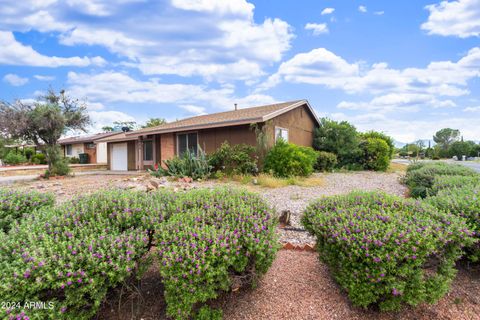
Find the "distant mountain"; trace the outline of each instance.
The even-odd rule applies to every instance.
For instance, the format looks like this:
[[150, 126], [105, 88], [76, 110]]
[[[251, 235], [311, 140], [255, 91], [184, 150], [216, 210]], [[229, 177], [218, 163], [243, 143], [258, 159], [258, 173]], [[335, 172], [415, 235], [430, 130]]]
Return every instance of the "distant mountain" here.
[[[407, 143], [394, 140], [394, 144], [396, 148], [401, 148], [408, 144], [412, 144], [417, 142], [419, 140], [417, 140], [413, 142], [409, 142]], [[425, 147], [428, 147], [430, 142], [430, 146], [432, 147], [436, 144], [435, 143], [433, 140], [427, 139], [420, 139], [424, 144]]]

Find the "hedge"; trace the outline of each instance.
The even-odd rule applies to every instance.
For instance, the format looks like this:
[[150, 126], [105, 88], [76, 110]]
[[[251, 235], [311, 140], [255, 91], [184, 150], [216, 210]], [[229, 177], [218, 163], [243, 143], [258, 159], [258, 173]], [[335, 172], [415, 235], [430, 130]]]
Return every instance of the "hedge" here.
[[[458, 216], [466, 219], [469, 226], [475, 233], [478, 240], [480, 240], [480, 183], [464, 186], [460, 188], [454, 187], [441, 190], [435, 196], [427, 198], [424, 200], [442, 211], [449, 212]], [[480, 242], [477, 242], [469, 248], [469, 257], [472, 261], [477, 262], [480, 260]]]
[[453, 165], [442, 163], [427, 163], [425, 164], [417, 164], [412, 168], [407, 169], [407, 172], [404, 181], [410, 191], [411, 197], [419, 197], [423, 198], [427, 196], [428, 192], [432, 187], [436, 176], [446, 176], [450, 175], [461, 176], [479, 176], [473, 169], [460, 165]]
[[0, 230], [8, 231], [14, 223], [26, 214], [34, 213], [35, 210], [44, 207], [51, 207], [54, 203], [54, 197], [50, 194], [44, 194], [34, 191], [27, 192], [21, 191], [16, 191], [4, 188], [0, 188]]
[[289, 143], [281, 139], [280, 139], [268, 153], [265, 159], [264, 168], [264, 172], [271, 173], [275, 176], [279, 177], [308, 176], [312, 174], [314, 170], [314, 166], [318, 157], [318, 152], [309, 147], [304, 147]]
[[462, 248], [473, 243], [472, 232], [468, 229], [465, 221], [451, 214], [439, 212], [433, 207], [420, 202], [376, 192], [355, 192], [347, 195], [324, 198], [313, 203], [306, 209], [302, 222], [306, 229], [317, 238], [317, 247], [320, 257], [329, 267], [331, 272], [339, 284], [347, 293], [354, 305], [365, 307], [378, 304], [381, 310], [398, 310], [403, 304], [416, 305], [423, 302], [434, 303], [447, 292], [456, 273], [455, 262], [462, 254]]

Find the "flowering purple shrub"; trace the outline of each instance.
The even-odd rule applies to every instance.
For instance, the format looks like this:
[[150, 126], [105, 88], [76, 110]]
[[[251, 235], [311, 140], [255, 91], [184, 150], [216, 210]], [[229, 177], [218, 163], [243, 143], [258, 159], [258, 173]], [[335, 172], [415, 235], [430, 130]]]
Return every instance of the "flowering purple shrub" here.
[[430, 196], [434, 196], [440, 191], [445, 189], [458, 188], [470, 186], [480, 185], [480, 175], [468, 176], [445, 176], [439, 175], [441, 176], [435, 176], [434, 179], [433, 186], [429, 189], [428, 194]]
[[381, 193], [356, 192], [346, 195], [323, 198], [311, 204], [305, 211], [302, 222], [308, 231], [317, 237], [317, 248], [321, 258], [329, 267], [337, 282], [346, 290], [351, 301], [356, 305], [364, 307], [377, 303], [382, 310], [394, 310], [400, 308], [402, 304], [416, 305], [423, 302], [435, 302], [446, 293], [456, 273], [454, 262], [462, 255], [462, 248], [472, 244], [474, 240], [465, 220], [451, 214], [440, 212], [433, 207], [418, 201], [404, 199]]
[[33, 191], [25, 192], [19, 191], [15, 191], [8, 189], [0, 189], [0, 231], [8, 231], [16, 221], [23, 217], [24, 215], [32, 213], [37, 209], [44, 207], [51, 207], [54, 203], [54, 197], [50, 194], [44, 194]]
[[175, 195], [168, 193], [149, 194], [114, 191], [95, 194], [77, 199], [58, 208], [44, 210], [35, 215], [28, 216], [12, 228], [8, 234], [0, 234], [0, 296], [2, 301], [13, 301], [23, 303], [31, 301], [42, 302], [51, 308], [0, 310], [0, 318], [14, 318], [22, 312], [30, 319], [89, 319], [95, 314], [110, 288], [117, 286], [132, 276], [137, 269], [142, 269], [143, 259], [148, 250], [153, 231], [152, 226], [161, 224], [172, 211]]
[[188, 318], [194, 306], [216, 297], [221, 290], [228, 290], [233, 286], [238, 286], [244, 281], [251, 282], [269, 269], [278, 249], [275, 227], [276, 223], [271, 210], [258, 196], [246, 192], [227, 189], [193, 191], [183, 194], [177, 210], [179, 214], [173, 215], [165, 224], [161, 224], [155, 234], [158, 251], [160, 273], [165, 286], [165, 296], [167, 303], [167, 311], [169, 315], [178, 319]]
[[[440, 190], [436, 195], [425, 199], [426, 202], [443, 211], [451, 213], [466, 219], [469, 226], [475, 233], [477, 240], [480, 240], [480, 182], [475, 185], [465, 185], [460, 188], [448, 188]], [[469, 258], [473, 261], [478, 262], [480, 259], [480, 242], [477, 242], [469, 248]]]

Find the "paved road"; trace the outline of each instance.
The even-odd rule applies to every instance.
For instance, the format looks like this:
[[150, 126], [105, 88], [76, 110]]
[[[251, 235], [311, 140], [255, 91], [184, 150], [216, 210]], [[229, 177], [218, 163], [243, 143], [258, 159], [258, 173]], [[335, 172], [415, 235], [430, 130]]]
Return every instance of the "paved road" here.
[[[91, 175], [131, 175], [140, 174], [143, 172], [129, 171], [112, 171], [101, 170], [97, 171], [88, 171], [74, 172], [74, 176]], [[20, 175], [16, 176], [0, 176], [0, 185], [7, 185], [12, 184], [17, 182], [28, 181], [32, 181], [38, 178], [40, 175]]]

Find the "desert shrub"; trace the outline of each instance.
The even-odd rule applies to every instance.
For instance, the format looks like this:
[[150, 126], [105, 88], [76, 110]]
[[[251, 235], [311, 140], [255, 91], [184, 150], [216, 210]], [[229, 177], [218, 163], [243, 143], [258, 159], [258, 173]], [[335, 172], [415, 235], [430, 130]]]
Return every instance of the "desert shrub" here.
[[459, 176], [455, 175], [449, 176], [439, 175], [441, 176], [435, 176], [434, 178], [432, 187], [428, 191], [428, 196], [432, 196], [436, 195], [439, 191], [446, 189], [468, 187], [478, 185], [480, 185], [480, 175], [472, 176]]
[[193, 307], [217, 296], [219, 292], [239, 285], [244, 281], [251, 282], [267, 271], [273, 261], [277, 249], [277, 240], [275, 232], [275, 221], [272, 211], [259, 196], [247, 192], [227, 189], [208, 190], [204, 189], [185, 193], [178, 209], [182, 214], [173, 215], [166, 224], [161, 224], [155, 235], [159, 258], [159, 268], [164, 284], [168, 315], [181, 320], [189, 317]]
[[[168, 194], [148, 194], [116, 191], [101, 193], [77, 199], [55, 209], [46, 209], [29, 216], [13, 227], [8, 234], [0, 234], [0, 297], [5, 301], [15, 301], [21, 305], [30, 301], [42, 302], [53, 308], [21, 309], [29, 319], [89, 319], [95, 314], [105, 297], [109, 289], [123, 283], [143, 267], [141, 262], [148, 249], [149, 241], [149, 226], [160, 224], [174, 208], [169, 206], [170, 198]], [[14, 318], [19, 310], [0, 310], [0, 317], [5, 318], [8, 313]]]
[[60, 159], [52, 163], [51, 169], [47, 169], [45, 173], [45, 177], [58, 176], [64, 176], [68, 175], [71, 171], [70, 167], [69, 166], [69, 161], [66, 159]]
[[[475, 233], [477, 239], [480, 239], [480, 182], [475, 184], [465, 185], [460, 188], [457, 187], [447, 188], [439, 190], [436, 196], [425, 198], [426, 202], [443, 211], [451, 213], [466, 219], [469, 226]], [[469, 248], [469, 258], [473, 261], [478, 262], [480, 259], [480, 242], [478, 242]]]
[[179, 178], [186, 177], [190, 177], [195, 180], [200, 179], [205, 179], [209, 177], [212, 171], [212, 167], [209, 163], [207, 158], [205, 152], [199, 148], [197, 156], [194, 152], [187, 151], [183, 153], [180, 157], [176, 156], [174, 158], [164, 161], [165, 165], [168, 168], [165, 169], [157, 165], [155, 170], [150, 171], [152, 175], [157, 176], [170, 176]]
[[255, 147], [247, 144], [239, 144], [232, 146], [226, 141], [221, 145], [222, 146], [209, 156], [209, 162], [215, 171], [221, 171], [228, 175], [249, 174], [253, 174], [258, 173], [257, 162], [254, 156], [255, 152]]
[[45, 164], [47, 163], [45, 154], [41, 153], [36, 153], [30, 158], [30, 162], [34, 164]]
[[432, 187], [436, 176], [445, 176], [449, 175], [464, 176], [478, 176], [478, 174], [472, 169], [459, 165], [452, 165], [441, 163], [429, 163], [409, 170], [407, 168], [407, 173], [404, 179], [404, 183], [408, 186], [411, 196], [416, 197], [426, 197], [428, 192]]
[[207, 306], [202, 306], [204, 307], [200, 308], [195, 317], [195, 320], [222, 320], [223, 318], [223, 314], [222, 310], [214, 309], [211, 308]]
[[382, 132], [374, 131], [367, 131], [369, 132], [362, 133], [361, 136], [364, 139], [372, 138], [379, 139], [383, 140], [388, 145], [389, 153], [388, 152], [390, 161], [393, 157], [395, 153], [395, 146], [394, 139], [391, 137]]
[[25, 214], [33, 213], [34, 211], [43, 207], [51, 207], [54, 202], [53, 195], [41, 193], [35, 191], [25, 192], [2, 188], [0, 191], [0, 230], [8, 231], [13, 223]]
[[80, 163], [80, 159], [77, 157], [66, 157], [65, 159], [68, 163], [73, 164], [78, 164]]
[[5, 157], [3, 160], [6, 164], [13, 165], [15, 165], [25, 163], [28, 161], [26, 157], [23, 155], [19, 153], [16, 153], [12, 151], [10, 151]]
[[280, 140], [275, 145], [268, 153], [265, 159], [264, 170], [266, 172], [271, 172], [273, 175], [281, 177], [300, 176], [308, 176], [313, 172], [315, 163], [316, 163], [318, 155], [316, 151], [311, 148], [299, 146]]
[[346, 292], [354, 305], [365, 307], [376, 304], [383, 310], [398, 310], [402, 304], [416, 305], [423, 302], [433, 303], [439, 299], [447, 292], [456, 272], [455, 261], [462, 255], [462, 247], [473, 244], [472, 232], [468, 230], [465, 221], [451, 214], [440, 212], [433, 207], [421, 202], [375, 192], [355, 192], [347, 195], [328, 197], [319, 200], [308, 206], [301, 221], [308, 231], [317, 238], [317, 247], [320, 257], [328, 266], [335, 279]]
[[365, 169], [369, 170], [380, 171], [385, 171], [388, 169], [390, 162], [391, 150], [389, 146], [385, 140], [380, 138], [369, 138], [364, 139], [360, 144], [360, 148], [362, 149], [363, 153], [360, 161]]
[[318, 151], [318, 157], [314, 167], [317, 171], [325, 172], [331, 171], [336, 167], [338, 160], [337, 162], [337, 157], [334, 153], [322, 151]]

